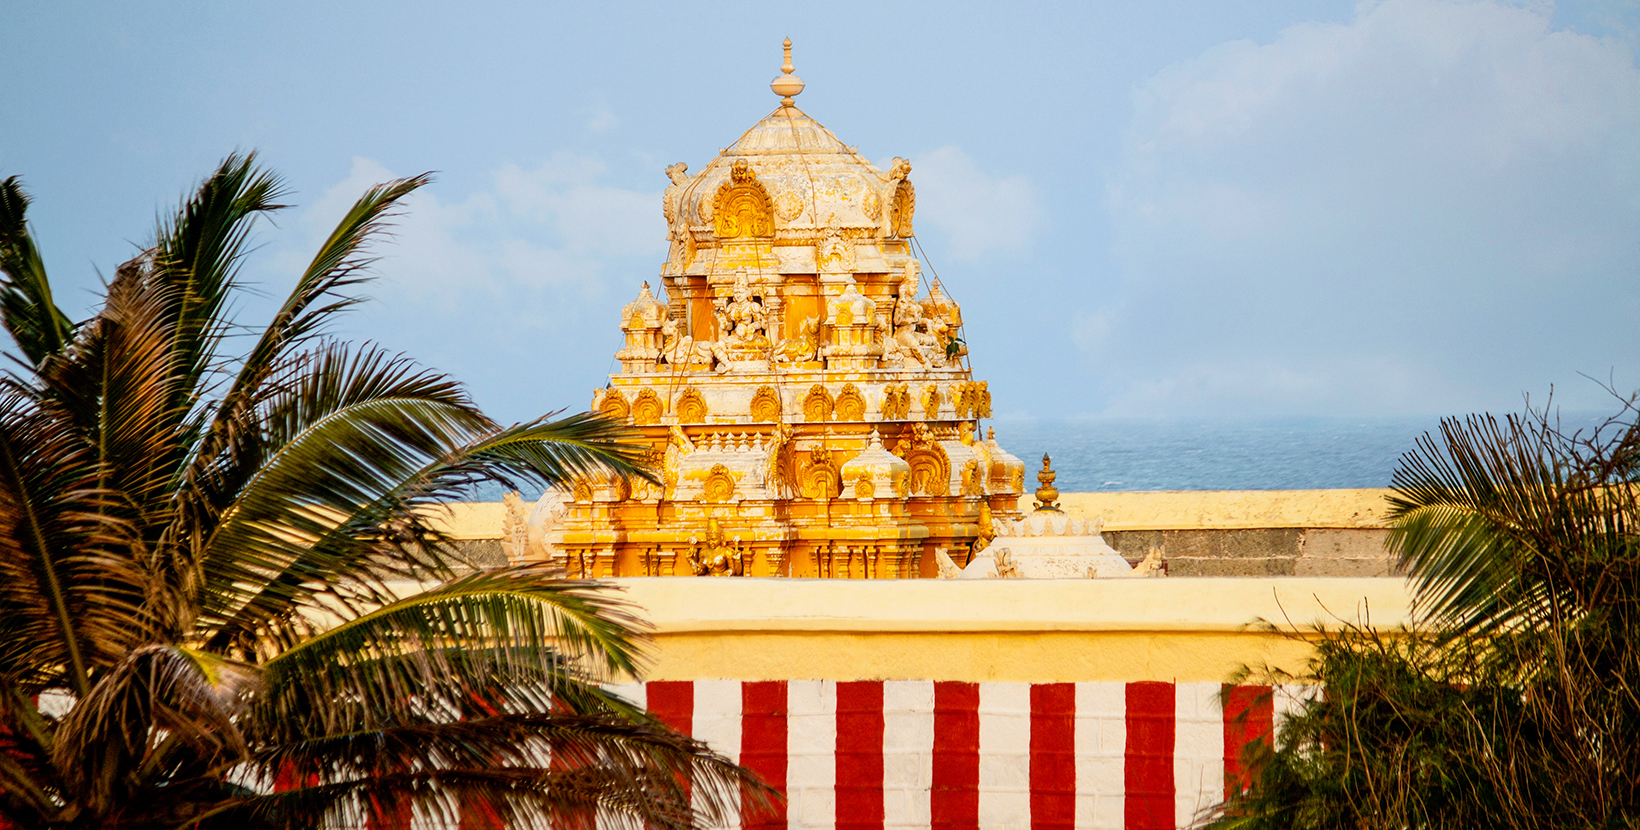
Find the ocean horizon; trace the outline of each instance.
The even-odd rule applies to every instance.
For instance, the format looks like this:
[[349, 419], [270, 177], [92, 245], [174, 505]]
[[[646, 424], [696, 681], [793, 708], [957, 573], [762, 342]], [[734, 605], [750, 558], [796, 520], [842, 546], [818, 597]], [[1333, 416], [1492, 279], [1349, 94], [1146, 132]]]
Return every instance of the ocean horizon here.
[[[1440, 416], [1182, 419], [1178, 418], [995, 418], [984, 421], [980, 430], [995, 428], [998, 444], [1027, 463], [1026, 492], [1034, 489], [1042, 455], [1048, 452], [1057, 473], [1056, 485], [1062, 492], [1234, 490], [1343, 489], [1388, 487], [1402, 456], [1414, 450], [1419, 436], [1439, 433]], [[1594, 424], [1602, 417], [1593, 413], [1562, 413], [1561, 420], [1567, 430]], [[471, 500], [497, 501], [504, 491], [498, 486], [484, 486], [474, 489]], [[523, 494], [533, 500], [540, 492]]]

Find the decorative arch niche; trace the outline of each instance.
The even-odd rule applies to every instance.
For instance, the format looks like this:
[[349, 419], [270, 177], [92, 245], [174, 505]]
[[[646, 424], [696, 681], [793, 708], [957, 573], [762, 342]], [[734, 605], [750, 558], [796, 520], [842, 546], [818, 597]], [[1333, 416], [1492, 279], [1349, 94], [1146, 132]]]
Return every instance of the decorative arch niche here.
[[735, 161], [731, 169], [731, 177], [718, 190], [713, 201], [713, 217], [715, 234], [719, 239], [747, 238], [771, 238], [774, 234], [774, 204], [768, 193], [744, 159]]

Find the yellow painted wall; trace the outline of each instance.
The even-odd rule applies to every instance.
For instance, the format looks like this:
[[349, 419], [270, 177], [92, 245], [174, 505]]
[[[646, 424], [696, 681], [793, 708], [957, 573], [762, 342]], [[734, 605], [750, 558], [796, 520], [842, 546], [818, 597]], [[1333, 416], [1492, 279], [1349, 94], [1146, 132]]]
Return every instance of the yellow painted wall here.
[[1061, 494], [1061, 508], [1085, 518], [1104, 517], [1107, 530], [1231, 529], [1262, 528], [1384, 528], [1388, 509], [1386, 489], [1337, 489], [1331, 490], [1102, 492]]
[[[1405, 580], [1398, 579], [1284, 578], [1192, 578], [1081, 580], [831, 580], [706, 578], [613, 579], [656, 628], [650, 680], [733, 679], [918, 679], [1033, 682], [1158, 680], [1184, 682], [1223, 681], [1243, 665], [1271, 664], [1297, 670], [1310, 649], [1291, 633], [1316, 623], [1361, 622], [1369, 609], [1372, 624], [1389, 628], [1411, 619]], [[1287, 634], [1271, 632], [1261, 621], [1278, 624]]]

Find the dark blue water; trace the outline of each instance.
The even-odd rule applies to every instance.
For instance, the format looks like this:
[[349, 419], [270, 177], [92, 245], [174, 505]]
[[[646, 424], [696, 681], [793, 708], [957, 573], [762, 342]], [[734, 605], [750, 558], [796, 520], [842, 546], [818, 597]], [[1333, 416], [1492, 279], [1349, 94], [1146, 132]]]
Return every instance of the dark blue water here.
[[[1439, 417], [1381, 417], [1377, 418], [1300, 418], [1245, 420], [1119, 419], [1071, 419], [991, 420], [985, 426], [994, 427], [1000, 445], [1027, 463], [1026, 489], [1033, 488], [1043, 452], [1051, 453], [1060, 491], [1235, 490], [1366, 488], [1387, 487], [1399, 460], [1425, 431], [1438, 434]], [[1591, 413], [1563, 414], [1563, 425], [1573, 429], [1596, 418]], [[500, 488], [478, 490], [476, 499], [500, 500]]]
[[1252, 420], [1068, 420], [994, 421], [998, 443], [1027, 462], [1027, 487], [1032, 486], [1043, 452], [1051, 453], [1060, 491], [1227, 490], [1359, 488], [1387, 486], [1400, 456], [1413, 449], [1420, 434], [1438, 429], [1438, 418], [1297, 418]]

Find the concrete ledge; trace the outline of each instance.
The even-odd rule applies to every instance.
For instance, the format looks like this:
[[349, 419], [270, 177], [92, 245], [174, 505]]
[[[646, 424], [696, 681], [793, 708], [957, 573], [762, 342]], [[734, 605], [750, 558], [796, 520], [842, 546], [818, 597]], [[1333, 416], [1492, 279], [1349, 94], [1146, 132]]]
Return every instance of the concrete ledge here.
[[[1162, 680], [1198, 682], [1227, 680], [1241, 667], [1268, 665], [1298, 670], [1311, 652], [1305, 636], [1308, 625], [1370, 621], [1379, 628], [1410, 621], [1410, 596], [1402, 579], [1184, 578], [1113, 580], [842, 580], [687, 578], [612, 579], [655, 627], [649, 680], [914, 679], [1039, 682]], [[1261, 620], [1283, 629], [1272, 633]]]
[[1392, 626], [1410, 621], [1410, 594], [1405, 580], [1393, 578], [1196, 578], [1044, 580], [865, 580], [693, 577], [609, 579], [644, 611], [657, 633], [716, 631], [1021, 632], [1070, 631], [1241, 631], [1262, 620], [1299, 626], [1364, 622], [1367, 608], [1375, 625]]

